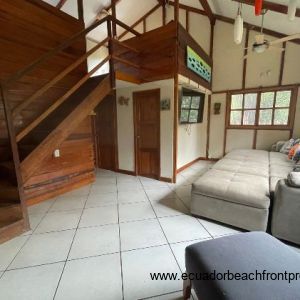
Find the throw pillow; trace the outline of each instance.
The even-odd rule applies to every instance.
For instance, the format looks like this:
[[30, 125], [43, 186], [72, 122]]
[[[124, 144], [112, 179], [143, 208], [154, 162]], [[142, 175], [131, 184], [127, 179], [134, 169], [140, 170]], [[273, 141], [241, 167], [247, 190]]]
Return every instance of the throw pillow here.
[[281, 153], [285, 154], [289, 154], [289, 153], [293, 146], [295, 141], [294, 139], [290, 139], [289, 141], [285, 142], [281, 149], [280, 150]]
[[296, 144], [296, 145], [292, 147], [290, 151], [289, 150], [288, 158], [297, 162], [300, 160], [300, 144]]

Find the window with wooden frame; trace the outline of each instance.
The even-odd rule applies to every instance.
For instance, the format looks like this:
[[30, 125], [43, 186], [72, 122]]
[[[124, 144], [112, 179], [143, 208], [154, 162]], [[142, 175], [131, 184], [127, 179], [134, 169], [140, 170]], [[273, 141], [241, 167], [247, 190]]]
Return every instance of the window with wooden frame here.
[[180, 123], [182, 124], [186, 124], [201, 123], [203, 120], [203, 112], [204, 108], [205, 94], [184, 88], [182, 90], [180, 110]]
[[247, 91], [239, 92], [233, 92], [229, 93], [227, 125], [228, 128], [253, 128], [290, 129], [293, 125], [293, 118], [295, 113], [296, 95], [297, 88], [293, 87], [287, 88], [279, 88], [256, 90], [252, 89]]

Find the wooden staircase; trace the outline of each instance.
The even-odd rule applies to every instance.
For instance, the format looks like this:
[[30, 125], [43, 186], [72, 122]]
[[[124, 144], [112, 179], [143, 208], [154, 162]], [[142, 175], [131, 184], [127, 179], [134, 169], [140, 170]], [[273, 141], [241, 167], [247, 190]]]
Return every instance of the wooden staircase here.
[[[138, 52], [123, 42], [116, 41], [112, 34], [112, 26], [120, 26], [137, 36], [141, 35], [130, 27], [111, 16], [107, 16], [72, 36], [8, 78], [0, 82], [0, 98], [3, 108], [11, 149], [11, 156], [0, 156], [0, 243], [28, 228], [28, 222], [26, 206], [24, 195], [24, 188], [29, 180], [39, 169], [45, 160], [54, 152], [93, 111], [98, 105], [115, 87], [115, 63], [126, 65], [137, 68], [132, 62], [120, 58], [114, 51], [114, 43], [126, 51]], [[30, 85], [31, 91], [27, 98], [11, 108], [10, 93], [12, 84], [18, 84], [23, 78], [30, 78], [30, 74], [41, 67], [46, 65], [63, 51], [67, 49], [84, 37], [90, 32], [105, 23], [107, 24], [108, 34], [106, 38], [73, 62], [58, 74], [35, 90], [34, 84]], [[102, 47], [107, 47], [108, 55], [90, 71], [85, 73], [62, 94], [56, 96], [52, 103], [43, 106], [44, 111], [35, 116], [26, 119], [26, 123], [17, 129], [14, 122], [29, 107], [33, 112], [37, 101], [42, 101], [44, 96], [69, 75], [79, 66], [86, 62], [88, 57]], [[111, 73], [101, 76], [93, 76], [105, 63], [109, 63]], [[5, 229], [10, 233], [4, 235]], [[0, 149], [3, 155], [7, 152]]]
[[61, 145], [61, 144], [72, 132], [94, 109], [109, 93], [111, 90], [110, 74], [102, 78], [92, 78], [79, 90], [62, 105], [58, 110], [53, 112], [37, 127], [32, 132], [27, 139], [27, 143], [37, 145], [35, 149], [21, 162], [21, 170], [23, 181], [25, 183], [40, 165], [46, 157]]

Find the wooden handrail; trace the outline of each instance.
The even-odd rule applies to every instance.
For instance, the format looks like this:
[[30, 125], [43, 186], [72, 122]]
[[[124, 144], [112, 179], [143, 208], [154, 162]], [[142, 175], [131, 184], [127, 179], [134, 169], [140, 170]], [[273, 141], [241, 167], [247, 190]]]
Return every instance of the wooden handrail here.
[[24, 68], [20, 70], [2, 82], [2, 85], [6, 86], [10, 83], [15, 81], [22, 77], [26, 74], [30, 72], [38, 66], [46, 61], [69, 46], [79, 38], [85, 35], [99, 26], [106, 22], [114, 22], [118, 25], [137, 36], [140, 36], [141, 34], [132, 28], [121, 21], [111, 16], [107, 16], [102, 19], [96, 21], [86, 29], [82, 30], [66, 40], [58, 46], [50, 50]]
[[57, 108], [77, 90], [99, 69], [107, 62], [112, 58], [109, 54], [104, 60], [97, 65], [79, 81], [66, 93], [58, 99], [44, 112], [36, 119], [19, 133], [17, 134], [16, 139], [17, 142], [21, 141], [27, 134], [37, 126], [51, 113]]
[[140, 34], [139, 32], [135, 30], [131, 27], [127, 25], [121, 21], [111, 16], [109, 16], [112, 21], [113, 22], [114, 22], [121, 27], [122, 27], [133, 34], [137, 36], [141, 36], [141, 32]]
[[50, 88], [59, 81], [63, 78], [78, 66], [88, 57], [110, 40], [107, 38], [95, 46], [78, 59], [72, 64], [65, 69], [60, 73], [57, 75], [50, 81], [28, 98], [15, 107], [12, 112], [13, 116], [17, 115], [19, 113], [31, 103], [39, 97]]
[[71, 45], [72, 43], [82, 36], [85, 35], [94, 29], [107, 21], [111, 19], [111, 18], [112, 17], [108, 16], [96, 22], [95, 22], [87, 28], [83, 30], [82, 30], [66, 40], [58, 46], [50, 50], [46, 53], [30, 64], [24, 68], [20, 70], [10, 77], [2, 82], [3, 85], [8, 85], [8, 84], [17, 80], [22, 77], [26, 74], [30, 72], [34, 69], [39, 65], [43, 63], [55, 55]]

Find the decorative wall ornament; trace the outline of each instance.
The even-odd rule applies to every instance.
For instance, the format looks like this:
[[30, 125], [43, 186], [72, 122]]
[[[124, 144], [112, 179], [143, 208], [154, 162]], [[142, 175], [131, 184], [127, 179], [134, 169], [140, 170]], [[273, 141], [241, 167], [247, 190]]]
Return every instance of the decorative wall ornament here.
[[122, 96], [120, 96], [118, 100], [118, 102], [120, 105], [124, 105], [128, 106], [130, 98]]
[[201, 77], [208, 82], [211, 82], [212, 73], [212, 69], [211, 68], [193, 49], [188, 46], [187, 47], [187, 67]]
[[221, 103], [214, 103], [214, 113], [215, 115], [219, 115], [221, 110]]
[[171, 103], [170, 99], [165, 99], [161, 100], [160, 104], [162, 112], [163, 111], [170, 110]]

